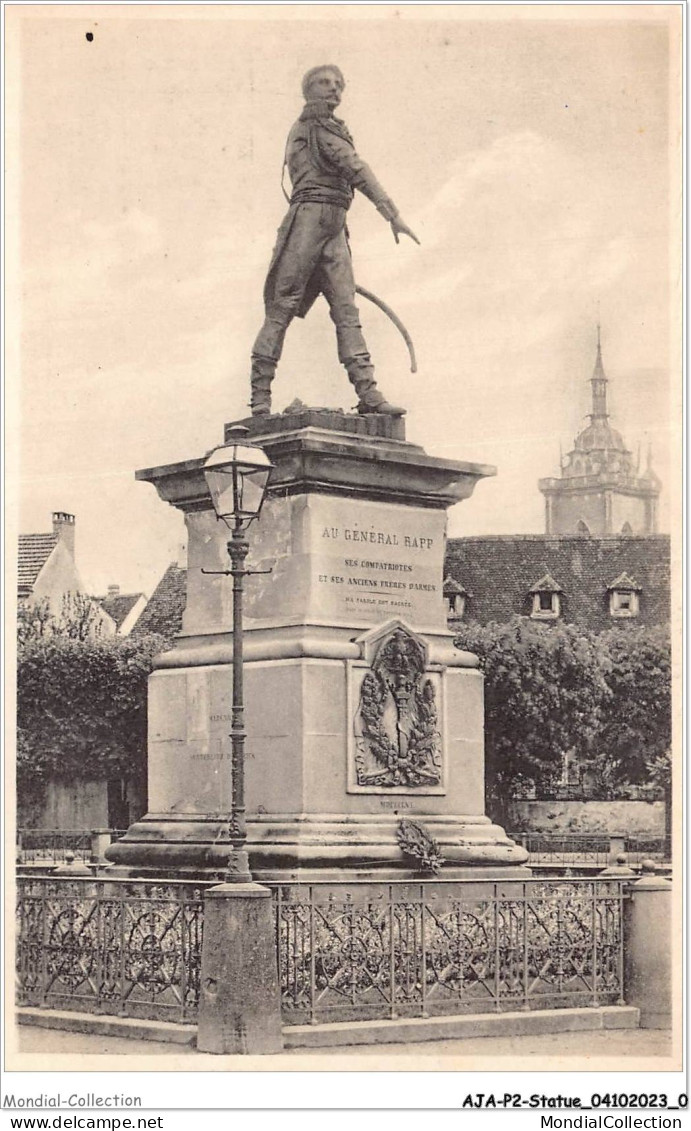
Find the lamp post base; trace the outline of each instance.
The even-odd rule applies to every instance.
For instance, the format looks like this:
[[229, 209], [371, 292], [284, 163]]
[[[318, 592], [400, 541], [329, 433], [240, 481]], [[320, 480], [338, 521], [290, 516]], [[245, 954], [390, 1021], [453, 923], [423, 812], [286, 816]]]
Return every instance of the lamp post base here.
[[244, 847], [240, 848], [234, 847], [229, 858], [224, 879], [225, 884], [240, 884], [249, 883], [253, 880], [250, 871], [248, 854]]
[[220, 1054], [279, 1054], [283, 1048], [277, 960], [270, 890], [254, 883], [224, 883], [208, 890], [205, 895], [205, 916], [200, 979], [200, 1007], [197, 1044], [198, 1051]]

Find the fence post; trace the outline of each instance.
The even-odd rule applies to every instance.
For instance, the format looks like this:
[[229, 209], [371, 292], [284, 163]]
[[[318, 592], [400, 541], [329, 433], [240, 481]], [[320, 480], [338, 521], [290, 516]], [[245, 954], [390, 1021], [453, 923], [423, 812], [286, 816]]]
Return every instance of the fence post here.
[[629, 887], [630, 896], [625, 905], [625, 983], [627, 1004], [640, 1008], [640, 1028], [669, 1029], [672, 1024], [672, 933], [671, 929], [672, 885], [670, 881], [655, 875], [653, 861], [643, 861], [643, 876]]
[[228, 1054], [267, 1054], [281, 1052], [283, 1048], [275, 930], [270, 889], [253, 883], [221, 884], [205, 890], [199, 1017], [197, 1047], [200, 1051]]
[[53, 874], [58, 875], [87, 876], [91, 877], [92, 873], [85, 861], [76, 857], [73, 851], [67, 850], [65, 853], [65, 859], [63, 863], [56, 865], [53, 869]]
[[598, 880], [610, 878], [636, 878], [636, 872], [632, 868], [628, 866], [626, 853], [622, 852], [617, 857], [614, 863], [608, 863], [607, 867], [600, 871], [597, 875]]
[[92, 863], [105, 863], [105, 851], [111, 842], [111, 833], [109, 829], [92, 829], [90, 839], [90, 859]]
[[619, 855], [626, 852], [626, 837], [622, 835], [610, 835], [609, 840], [609, 849], [607, 862], [610, 864], [616, 863]]

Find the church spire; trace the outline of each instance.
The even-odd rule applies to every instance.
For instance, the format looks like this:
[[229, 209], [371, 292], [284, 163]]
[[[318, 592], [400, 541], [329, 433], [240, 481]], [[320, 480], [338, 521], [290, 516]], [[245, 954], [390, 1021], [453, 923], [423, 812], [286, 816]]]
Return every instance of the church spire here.
[[607, 391], [608, 381], [603, 364], [600, 317], [598, 312], [595, 363], [590, 380], [592, 388], [592, 409], [588, 423], [575, 438], [573, 448], [564, 456], [560, 446], [560, 476], [539, 479], [539, 488], [545, 498], [546, 514], [546, 533], [551, 534], [578, 534], [587, 526], [592, 536], [621, 532], [650, 535], [656, 531], [656, 509], [661, 487], [660, 479], [652, 468], [652, 457], [649, 452], [645, 474], [641, 474], [641, 452], [637, 465], [621, 434], [610, 425], [607, 407]]
[[602, 361], [601, 338], [601, 327], [598, 319], [597, 328], [597, 353], [591, 382], [592, 394], [592, 404], [591, 421], [606, 421], [608, 417], [607, 406], [607, 380]]

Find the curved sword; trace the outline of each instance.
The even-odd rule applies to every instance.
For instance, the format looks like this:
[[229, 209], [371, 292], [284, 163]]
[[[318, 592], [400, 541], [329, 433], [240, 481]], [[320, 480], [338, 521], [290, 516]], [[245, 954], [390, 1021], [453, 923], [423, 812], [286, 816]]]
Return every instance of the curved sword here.
[[400, 332], [405, 341], [409, 351], [411, 366], [411, 373], [417, 373], [417, 367], [414, 346], [411, 337], [402, 322], [390, 307], [382, 300], [372, 292], [356, 284], [355, 289], [357, 293], [366, 298], [386, 314]]

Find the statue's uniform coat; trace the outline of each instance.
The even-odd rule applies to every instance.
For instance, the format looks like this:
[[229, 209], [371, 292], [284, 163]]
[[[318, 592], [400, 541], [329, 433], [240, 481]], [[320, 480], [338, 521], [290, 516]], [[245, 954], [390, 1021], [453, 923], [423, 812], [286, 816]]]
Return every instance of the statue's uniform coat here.
[[304, 317], [320, 293], [325, 295], [336, 327], [340, 361], [345, 363], [352, 359], [369, 359], [354, 301], [355, 287], [346, 223], [346, 215], [356, 189], [364, 193], [388, 220], [397, 215], [397, 209], [364, 161], [356, 153], [351, 137], [343, 122], [333, 117], [330, 108], [323, 102], [309, 102], [289, 133], [285, 158], [293, 188], [289, 210], [280, 227], [264, 288], [266, 320], [253, 348], [253, 354], [278, 360], [287, 326], [294, 316]]

